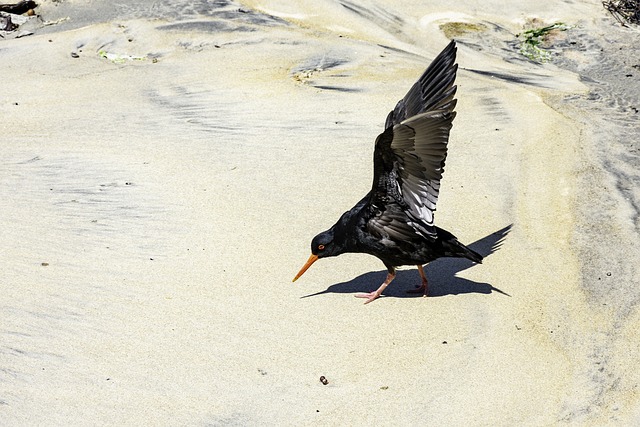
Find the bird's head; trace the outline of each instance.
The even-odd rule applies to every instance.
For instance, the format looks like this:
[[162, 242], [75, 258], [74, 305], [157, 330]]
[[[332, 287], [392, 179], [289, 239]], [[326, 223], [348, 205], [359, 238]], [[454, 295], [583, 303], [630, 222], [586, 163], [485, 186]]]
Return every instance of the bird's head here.
[[344, 252], [342, 245], [336, 242], [334, 231], [333, 228], [319, 234], [313, 238], [311, 245], [311, 251], [312, 253], [308, 260], [293, 280], [294, 282], [316, 261], [320, 258], [335, 256], [339, 255]]

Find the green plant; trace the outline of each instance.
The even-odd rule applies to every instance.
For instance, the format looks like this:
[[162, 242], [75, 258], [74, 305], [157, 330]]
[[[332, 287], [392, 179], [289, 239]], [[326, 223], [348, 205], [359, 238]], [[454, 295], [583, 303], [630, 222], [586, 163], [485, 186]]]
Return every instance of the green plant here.
[[561, 22], [558, 22], [544, 27], [530, 29], [516, 35], [516, 37], [521, 41], [519, 52], [531, 60], [539, 62], [544, 62], [549, 60], [552, 55], [540, 45], [549, 40], [549, 35], [556, 31], [567, 31], [570, 27]]

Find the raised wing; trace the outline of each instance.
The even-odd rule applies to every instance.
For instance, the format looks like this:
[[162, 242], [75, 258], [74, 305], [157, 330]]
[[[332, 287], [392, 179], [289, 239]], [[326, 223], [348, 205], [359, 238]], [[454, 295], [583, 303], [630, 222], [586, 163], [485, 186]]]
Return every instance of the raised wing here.
[[426, 111], [445, 109], [445, 105], [453, 99], [456, 89], [453, 85], [456, 75], [457, 67], [455, 63], [457, 48], [453, 39], [442, 52], [436, 57], [418, 80], [411, 88], [402, 100], [398, 102], [393, 111], [388, 114], [385, 125], [385, 130], [411, 117]]
[[[382, 237], [398, 237], [406, 240], [407, 235], [435, 239], [434, 214], [439, 193], [440, 181], [444, 170], [449, 134], [455, 114], [454, 110], [456, 102], [454, 98], [456, 89], [453, 85], [457, 68], [455, 62], [456, 44], [452, 41], [429, 67], [418, 81], [387, 117], [387, 129], [377, 137], [374, 155], [374, 180], [369, 202], [376, 211], [368, 223], [369, 230]], [[398, 219], [400, 214], [404, 216], [403, 220]]]

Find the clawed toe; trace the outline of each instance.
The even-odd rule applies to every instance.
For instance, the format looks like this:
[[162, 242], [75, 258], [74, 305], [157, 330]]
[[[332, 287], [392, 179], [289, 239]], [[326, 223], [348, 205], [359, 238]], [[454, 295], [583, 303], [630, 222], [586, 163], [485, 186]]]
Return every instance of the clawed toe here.
[[383, 291], [394, 278], [395, 276], [395, 270], [391, 267], [389, 267], [389, 272], [385, 281], [376, 291], [368, 293], [359, 293], [353, 296], [360, 298], [365, 298], [368, 300], [363, 304], [367, 304], [377, 299], [381, 295]]
[[427, 287], [424, 285], [405, 291], [409, 294], [420, 294], [424, 296], [427, 296]]
[[379, 297], [381, 295], [377, 292], [371, 292], [369, 293], [360, 293], [353, 295], [357, 298], [365, 298], [368, 300], [363, 303], [367, 304], [373, 301]]

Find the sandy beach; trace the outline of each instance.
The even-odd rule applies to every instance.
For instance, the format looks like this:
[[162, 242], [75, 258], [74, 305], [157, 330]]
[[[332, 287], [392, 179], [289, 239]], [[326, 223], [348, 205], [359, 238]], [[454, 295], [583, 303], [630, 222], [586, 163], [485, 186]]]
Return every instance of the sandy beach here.
[[[640, 425], [640, 273], [640, 165], [638, 141], [640, 78], [639, 29], [622, 27], [597, 1], [569, 2], [430, 1], [271, 0], [113, 3], [100, 0], [42, 0], [32, 17], [0, 39], [2, 160], [0, 168], [0, 287], [0, 425], [12, 426], [53, 425], [406, 425], [461, 426]], [[441, 259], [426, 266], [432, 293], [427, 299], [406, 294], [420, 280], [416, 268], [402, 268], [381, 299], [364, 306], [354, 293], [374, 290], [385, 279], [386, 267], [373, 256], [350, 254], [319, 261], [295, 283], [290, 282], [309, 255], [311, 237], [330, 226], [371, 189], [373, 144], [390, 110], [453, 36], [458, 42], [457, 109], [435, 221], [485, 257], [482, 266], [458, 259]], [[543, 45], [549, 57], [539, 62], [520, 54], [517, 33], [560, 22], [566, 25]]]

